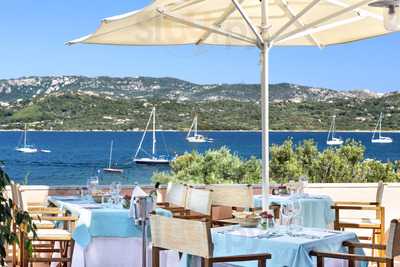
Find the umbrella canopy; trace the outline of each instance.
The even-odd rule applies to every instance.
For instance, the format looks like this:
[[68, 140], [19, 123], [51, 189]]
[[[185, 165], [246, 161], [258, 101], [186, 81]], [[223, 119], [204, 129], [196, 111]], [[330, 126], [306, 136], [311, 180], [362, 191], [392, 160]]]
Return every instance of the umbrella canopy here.
[[[178, 0], [156, 0], [144, 9], [104, 19], [95, 33], [70, 42], [71, 43], [111, 44], [126, 45], [172, 45], [195, 44], [230, 45], [248, 46], [256, 44], [257, 38], [252, 30], [243, 18], [242, 11], [252, 23], [258, 34], [262, 23], [261, 1], [257, 0]], [[387, 33], [383, 26], [383, 18], [381, 9], [367, 6], [370, 0], [296, 0], [292, 1], [282, 0], [269, 1], [267, 19], [268, 34], [267, 42], [275, 46], [292, 46], [296, 45], [307, 46], [324, 46], [349, 42], [366, 38], [382, 35]]]
[[[268, 200], [269, 184], [269, 141], [268, 132], [269, 126], [268, 79], [268, 59], [269, 49], [273, 46], [315, 46], [322, 47], [335, 44], [340, 44], [387, 34], [384, 26], [384, 18], [382, 10], [387, 13], [387, 7], [381, 9], [369, 6], [372, 0], [249, 0], [155, 0], [143, 9], [104, 19], [98, 29], [94, 33], [69, 42], [68, 44], [84, 43], [91, 44], [134, 45], [174, 45], [197, 44], [247, 46], [255, 46], [260, 49], [261, 65], [262, 160], [263, 210], [267, 210], [269, 206]], [[386, 0], [385, 4], [392, 4], [390, 22], [397, 22], [397, 0]]]

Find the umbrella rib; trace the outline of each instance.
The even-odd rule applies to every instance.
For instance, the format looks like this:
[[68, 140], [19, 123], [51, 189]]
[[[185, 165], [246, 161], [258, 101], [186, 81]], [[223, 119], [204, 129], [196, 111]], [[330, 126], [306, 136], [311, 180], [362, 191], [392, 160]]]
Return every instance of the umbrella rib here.
[[183, 17], [177, 15], [171, 14], [161, 9], [157, 9], [157, 10], [160, 14], [166, 18], [177, 22], [182, 24], [200, 29], [205, 30], [227, 37], [234, 39], [254, 45], [257, 45], [257, 40], [249, 38], [249, 37], [236, 33], [217, 28], [213, 26], [209, 26], [202, 24], [198, 22], [192, 21]]
[[241, 6], [237, 1], [238, 0], [232, 0], [232, 2], [235, 6], [238, 11], [244, 20], [251, 30], [255, 36], [258, 42], [259, 46], [264, 44], [264, 41], [262, 37], [255, 27], [253, 22], [251, 20], [247, 15]]
[[357, 8], [363, 5], [373, 1], [374, 0], [364, 0], [359, 2], [341, 10], [324, 17], [316, 20], [310, 23], [305, 25], [303, 28], [297, 29], [285, 34], [276, 37], [275, 41], [278, 42], [296, 35], [306, 31], [314, 27], [316, 27], [323, 23], [332, 19], [339, 16], [352, 11]]
[[[216, 20], [213, 24], [214, 27], [220, 27], [225, 20], [237, 9], [235, 7], [232, 2], [229, 7], [224, 13], [223, 15]], [[211, 35], [211, 31], [207, 30], [199, 39], [196, 43], [197, 44], [199, 44], [203, 42]], [[244, 2], [244, 0], [239, 0], [240, 3]]]
[[311, 34], [320, 32], [348, 24], [353, 23], [366, 18], [367, 17], [357, 16], [351, 18], [324, 25], [315, 28], [309, 29], [293, 35], [281, 40], [277, 41], [278, 43], [298, 38]]
[[[383, 17], [382, 16], [366, 10], [359, 8], [357, 8], [353, 10], [357, 12], [361, 15], [367, 16], [375, 19], [379, 21], [383, 21]], [[337, 6], [344, 7], [348, 7], [349, 5], [339, 0], [326, 0], [330, 3]]]
[[298, 20], [303, 16], [316, 5], [322, 0], [314, 0], [308, 5], [300, 12], [296, 15], [278, 30], [271, 38], [271, 42], [272, 42], [277, 38], [287, 29], [291, 26]]
[[[280, 2], [279, 6], [286, 10], [287, 14], [293, 19], [295, 18], [295, 15], [293, 11], [285, 0], [279, 0]], [[319, 42], [313, 35], [314, 34], [308, 34], [308, 37], [309, 41], [313, 43], [320, 48], [321, 48], [321, 44]], [[300, 28], [305, 26], [304, 23], [303, 24], [299, 18], [294, 23]]]

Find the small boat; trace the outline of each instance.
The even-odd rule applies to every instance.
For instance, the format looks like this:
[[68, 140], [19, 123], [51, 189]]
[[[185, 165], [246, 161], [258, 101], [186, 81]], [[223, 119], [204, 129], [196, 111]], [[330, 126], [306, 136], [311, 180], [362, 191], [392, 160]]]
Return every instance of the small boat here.
[[23, 135], [23, 146], [17, 146], [15, 149], [16, 151], [24, 153], [37, 153], [38, 151], [38, 149], [32, 145], [29, 145], [27, 142], [27, 126], [25, 123], [25, 127]]
[[112, 173], [123, 173], [123, 169], [113, 168], [112, 167], [112, 161], [113, 145], [113, 140], [112, 140], [110, 145], [109, 162], [108, 166], [107, 168], [103, 168], [104, 173], [105, 172]]
[[[202, 135], [198, 134], [198, 117], [199, 116], [195, 115], [191, 126], [186, 137], [186, 139], [188, 142], [197, 143], [212, 142], [213, 140]], [[193, 134], [193, 135], [190, 134], [194, 133]]]
[[330, 128], [328, 133], [327, 140], [326, 144], [331, 146], [336, 145], [341, 145], [343, 144], [343, 140], [339, 138], [335, 137], [336, 130], [335, 127], [335, 123], [336, 115], [334, 115], [333, 117], [332, 115], [332, 120]]
[[47, 153], [51, 153], [51, 150], [45, 149], [41, 149], [40, 152]]
[[[379, 119], [375, 127], [371, 141], [373, 143], [387, 144], [393, 142], [393, 139], [389, 137], [386, 137], [381, 135], [382, 129], [381, 130], [382, 126], [383, 114], [381, 111], [379, 118]], [[375, 137], [378, 132], [378, 138]]]
[[[169, 154], [163, 155], [157, 155], [156, 150], [156, 129], [155, 125], [156, 117], [156, 110], [154, 106], [151, 112], [150, 116], [138, 147], [133, 160], [136, 164], [169, 164], [175, 158], [171, 158]], [[152, 152], [150, 153], [144, 150], [143, 147], [143, 143], [145, 139], [149, 126], [152, 121], [153, 128], [152, 131]], [[143, 157], [139, 157], [140, 152], [142, 152], [147, 155]]]

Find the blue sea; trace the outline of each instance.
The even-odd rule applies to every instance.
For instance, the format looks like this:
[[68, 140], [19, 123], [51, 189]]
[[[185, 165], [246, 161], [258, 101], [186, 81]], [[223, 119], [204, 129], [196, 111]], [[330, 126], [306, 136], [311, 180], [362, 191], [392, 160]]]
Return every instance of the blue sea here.
[[[150, 166], [133, 164], [132, 160], [143, 132], [28, 132], [28, 142], [41, 149], [50, 149], [51, 153], [22, 154], [14, 150], [21, 138], [21, 132], [0, 132], [0, 160], [4, 162], [6, 170], [13, 179], [22, 182], [27, 178], [28, 184], [65, 185], [79, 185], [86, 184], [87, 178], [95, 174], [97, 170], [106, 167], [108, 163], [108, 156], [111, 140], [114, 141], [113, 161], [118, 168], [124, 169], [124, 175], [102, 175], [101, 183], [108, 184], [114, 181], [120, 181], [124, 183], [131, 183], [149, 184], [153, 171], [168, 171], [169, 166]], [[207, 137], [215, 139], [213, 143], [203, 143], [199, 144], [189, 143], [185, 140], [186, 132], [157, 132], [157, 150], [163, 153], [167, 150], [173, 155], [196, 150], [200, 152], [225, 146], [244, 159], [252, 156], [261, 157], [261, 132], [203, 132]], [[370, 143], [371, 133], [351, 132], [338, 132], [338, 136], [345, 140], [349, 138], [360, 141], [366, 146], [366, 157], [384, 161], [400, 159], [400, 133], [384, 133], [395, 141], [391, 144], [374, 144]], [[305, 139], [314, 139], [317, 143], [320, 150], [326, 148], [325, 144], [327, 132], [270, 132], [270, 144], [280, 144], [286, 139], [291, 137], [297, 143]], [[144, 143], [144, 148], [151, 152], [151, 137], [147, 136]]]

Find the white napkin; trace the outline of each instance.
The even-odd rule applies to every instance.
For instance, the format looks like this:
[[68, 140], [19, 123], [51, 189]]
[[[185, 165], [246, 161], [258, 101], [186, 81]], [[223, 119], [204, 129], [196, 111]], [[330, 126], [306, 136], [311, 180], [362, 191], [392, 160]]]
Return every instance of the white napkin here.
[[247, 237], [256, 237], [263, 234], [266, 234], [267, 232], [268, 231], [257, 228], [239, 228], [239, 229], [231, 231], [229, 231], [230, 236], [231, 235], [235, 235]]
[[132, 218], [136, 217], [135, 216], [135, 212], [134, 205], [132, 204], [135, 197], [144, 197], [149, 195], [139, 186], [135, 186], [132, 192], [131, 201], [129, 212], [129, 216]]

